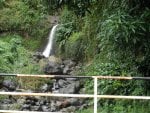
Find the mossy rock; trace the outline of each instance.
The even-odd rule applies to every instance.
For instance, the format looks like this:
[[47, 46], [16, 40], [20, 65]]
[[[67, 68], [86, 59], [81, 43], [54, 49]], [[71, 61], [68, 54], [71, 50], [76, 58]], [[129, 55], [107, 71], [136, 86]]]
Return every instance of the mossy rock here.
[[61, 64], [62, 62], [63, 61], [59, 58], [54, 56], [50, 56], [50, 57], [43, 59], [42, 59], [39, 61], [40, 69], [42, 69], [46, 66], [48, 62], [54, 62], [58, 64]]

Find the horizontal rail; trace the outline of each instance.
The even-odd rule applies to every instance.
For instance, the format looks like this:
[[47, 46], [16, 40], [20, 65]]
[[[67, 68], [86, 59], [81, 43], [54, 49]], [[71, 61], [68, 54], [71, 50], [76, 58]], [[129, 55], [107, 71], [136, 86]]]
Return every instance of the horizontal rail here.
[[78, 76], [64, 75], [37, 75], [31, 74], [33, 75], [29, 74], [12, 74], [0, 73], [0, 76], [10, 76], [23, 77], [33, 77], [46, 78], [92, 78], [92, 76]]
[[[86, 94], [59, 94], [45, 93], [33, 93], [19, 92], [0, 92], [0, 95], [5, 95], [20, 96], [43, 96], [58, 97], [70, 97], [85, 98], [94, 98], [94, 95]], [[116, 99], [139, 99], [146, 100], [150, 100], [150, 96], [127, 96], [113, 95], [97, 95], [97, 98], [101, 98]]]
[[150, 77], [130, 77], [116, 76], [91, 76], [94, 78], [95, 77], [99, 79], [110, 79], [123, 80], [150, 80]]
[[0, 113], [64, 113], [62, 112], [41, 112], [29, 111], [21, 111], [9, 110], [0, 110]]
[[57, 94], [53, 93], [55, 94], [49, 93], [33, 93], [19, 92], [0, 92], [0, 95], [6, 95], [19, 96], [44, 96], [57, 97], [72, 97], [85, 98], [93, 98], [94, 96], [95, 95], [85, 94]]
[[150, 100], [150, 96], [128, 96], [114, 95], [97, 95], [97, 98], [112, 99], [129, 99], [142, 100]]
[[105, 79], [109, 79], [124, 80], [150, 80], [150, 77], [131, 77], [117, 76], [78, 76], [64, 75], [38, 75], [24, 74], [12, 74], [0, 73], [0, 76], [10, 76], [25, 77], [34, 77], [49, 78], [92, 78]]

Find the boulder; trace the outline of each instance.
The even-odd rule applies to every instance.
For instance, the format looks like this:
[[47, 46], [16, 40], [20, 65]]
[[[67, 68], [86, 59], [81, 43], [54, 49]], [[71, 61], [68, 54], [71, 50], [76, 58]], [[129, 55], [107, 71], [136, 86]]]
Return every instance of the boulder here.
[[76, 65], [76, 63], [72, 60], [68, 59], [70, 60], [64, 60], [63, 63], [64, 65], [69, 67], [69, 68], [77, 66]]
[[69, 107], [61, 109], [60, 111], [62, 112], [69, 113], [74, 113], [76, 111], [76, 107], [74, 106], [69, 106]]
[[3, 110], [9, 110], [11, 104], [0, 104], [0, 109]]
[[52, 87], [52, 86], [53, 85], [45, 84], [41, 86], [40, 89], [41, 92], [46, 92], [51, 91]]
[[75, 61], [68, 59], [70, 60], [63, 60], [54, 56], [50, 56], [49, 58], [44, 58], [39, 61], [40, 67], [45, 70], [44, 71], [46, 74], [50, 74], [63, 75], [63, 74], [68, 75], [72, 74], [72, 72], [76, 66], [76, 62], [73, 62]]
[[18, 104], [23, 105], [24, 104], [26, 100], [23, 98], [19, 98], [17, 101]]
[[44, 68], [44, 73], [49, 74], [54, 74], [59, 75], [63, 74], [62, 68], [61, 67], [58, 63], [54, 62], [50, 62], [52, 61], [48, 62], [48, 63]]
[[47, 105], [42, 105], [42, 107], [41, 107], [43, 112], [47, 112], [51, 111], [50, 107], [46, 106]]
[[24, 104], [23, 106], [22, 104], [22, 109], [20, 110], [27, 111], [25, 110], [30, 110], [31, 106], [28, 104]]
[[74, 98], [68, 98], [70, 99], [65, 100], [69, 102], [71, 106], [79, 106], [80, 105], [79, 100], [80, 99]]
[[68, 67], [70, 66], [65, 66], [63, 69], [63, 74], [70, 74], [71, 71], [74, 71], [70, 68]]
[[59, 89], [59, 93], [70, 94], [74, 94], [75, 92], [75, 86], [72, 84], [68, 85], [67, 87], [61, 88]]
[[76, 63], [74, 61], [70, 60], [64, 60], [63, 63], [64, 67], [63, 70], [63, 74], [69, 74], [70, 75], [72, 71], [73, 71], [75, 66], [76, 66]]
[[33, 59], [38, 62], [39, 62], [40, 59], [44, 58], [43, 54], [40, 52], [35, 52], [37, 53], [33, 54]]
[[10, 80], [4, 80], [2, 84], [2, 86], [6, 88], [10, 91], [12, 91], [16, 90], [17, 85], [15, 84], [16, 83]]
[[55, 101], [51, 101], [51, 106], [50, 104], [51, 110], [51, 112], [53, 112], [57, 111], [56, 102]]
[[62, 79], [61, 78], [58, 82], [58, 87], [61, 88], [67, 86], [69, 84], [66, 80]]
[[79, 93], [80, 88], [81, 90], [81, 85], [79, 81], [80, 80], [74, 79], [60, 79], [56, 81], [55, 82], [53, 86], [53, 94], [54, 92], [57, 93], [72, 94], [74, 94], [75, 92], [75, 94]]
[[31, 111], [39, 111], [40, 110], [40, 106], [32, 106], [30, 107]]
[[59, 74], [63, 74], [62, 63], [61, 59], [57, 58], [53, 56], [49, 56], [51, 57], [40, 60], [40, 67], [43, 68], [44, 72], [44, 73], [49, 74], [54, 74], [58, 75]]
[[11, 99], [5, 99], [1, 102], [3, 102], [3, 104], [12, 104], [13, 103]]

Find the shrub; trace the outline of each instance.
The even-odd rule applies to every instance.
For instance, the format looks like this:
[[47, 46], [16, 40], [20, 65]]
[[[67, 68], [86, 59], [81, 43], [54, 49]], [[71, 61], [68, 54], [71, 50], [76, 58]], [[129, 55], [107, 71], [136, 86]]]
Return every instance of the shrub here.
[[31, 52], [26, 50], [22, 45], [22, 37], [21, 37], [17, 35], [7, 35], [5, 36], [1, 36], [0, 39], [0, 54], [1, 52], [0, 61], [0, 69], [1, 73], [38, 73], [39, 71], [39, 69], [37, 65], [32, 61], [31, 56], [32, 55]]
[[29, 3], [25, 0], [14, 0], [12, 1], [3, 1], [5, 5], [1, 8], [0, 13], [1, 18], [0, 21], [0, 32], [15, 32], [19, 33], [23, 36], [28, 37], [32, 36], [39, 37], [41, 36], [42, 38], [42, 33], [45, 32], [46, 29], [50, 27], [48, 26], [47, 25], [46, 12], [44, 10], [44, 6], [39, 2], [35, 2], [34, 6], [37, 6], [35, 7], [29, 6], [34, 4], [27, 4]]

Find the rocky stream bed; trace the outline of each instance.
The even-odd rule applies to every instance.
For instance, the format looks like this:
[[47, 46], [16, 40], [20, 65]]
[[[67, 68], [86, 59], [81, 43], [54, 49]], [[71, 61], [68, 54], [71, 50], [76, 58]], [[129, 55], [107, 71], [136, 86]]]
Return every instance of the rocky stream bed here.
[[[0, 109], [3, 110], [12, 110], [31, 111], [35, 111], [52, 112], [56, 112], [56, 111], [68, 113], [73, 113], [77, 110], [82, 109], [89, 106], [85, 103], [86, 99], [73, 98], [51, 97], [30, 96], [5, 96], [0, 98]], [[8, 92], [6, 91], [13, 92], [36, 92], [41, 93], [39, 92], [48, 93], [52, 93], [71, 94], [78, 94], [83, 93], [83, 88], [84, 90], [83, 84], [79, 79], [75, 78], [60, 78], [62, 79], [57, 78], [59, 79], [54, 79], [52, 80], [52, 84], [45, 83], [41, 85], [38, 90], [34, 91], [30, 90], [20, 90], [19, 87], [14, 81], [5, 79], [6, 80], [1, 81], [1, 84], [0, 91]], [[79, 67], [74, 61], [70, 60], [63, 60], [63, 61], [54, 57], [50, 57], [47, 59], [43, 59], [38, 61], [43, 67], [44, 72], [45, 74], [66, 75], [72, 76], [72, 73], [73, 75], [75, 69], [79, 68]]]

